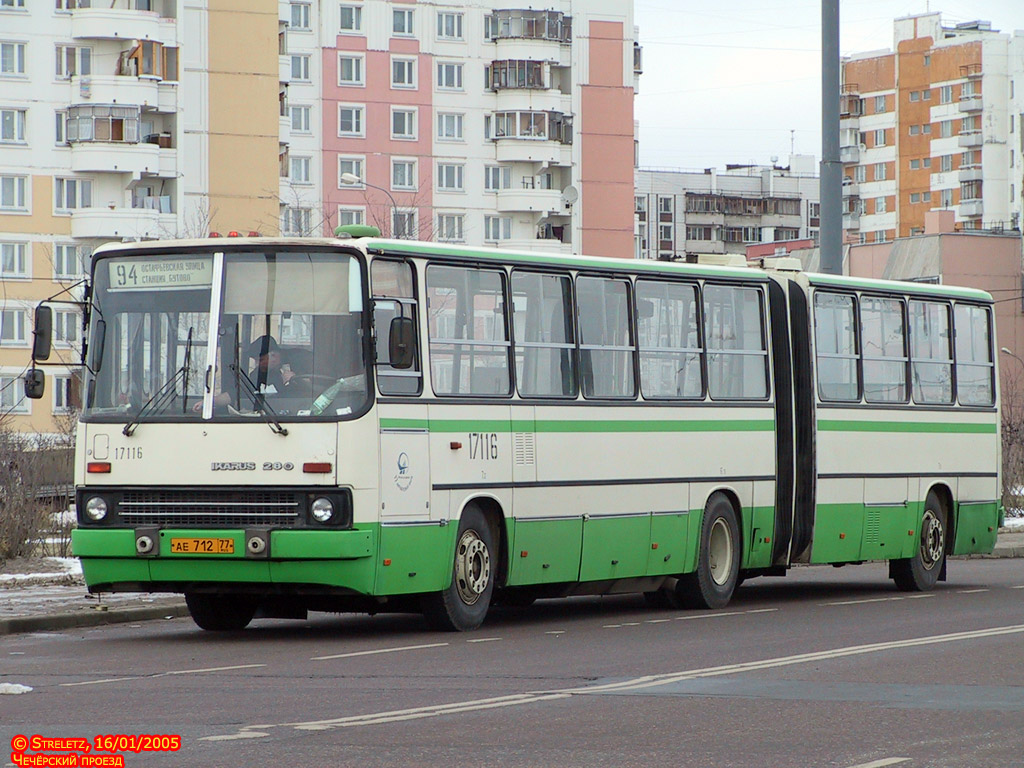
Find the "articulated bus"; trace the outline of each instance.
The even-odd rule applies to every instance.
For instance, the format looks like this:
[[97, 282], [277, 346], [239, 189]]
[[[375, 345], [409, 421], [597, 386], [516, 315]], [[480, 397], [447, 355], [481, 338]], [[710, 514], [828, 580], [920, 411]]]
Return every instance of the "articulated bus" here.
[[745, 578], [784, 575], [792, 565], [885, 562], [898, 590], [927, 590], [946, 577], [947, 556], [992, 551], [1000, 518], [1000, 425], [992, 298], [979, 290], [751, 268], [522, 253], [340, 233], [336, 239], [230, 238], [107, 245], [95, 251], [87, 306], [88, 344], [75, 473], [78, 526], [72, 541], [90, 591], [183, 592], [194, 621], [205, 630], [239, 630], [257, 616], [305, 618], [308, 611], [417, 611], [438, 629], [478, 628], [492, 605], [526, 605], [538, 598], [640, 592], [654, 605], [721, 608]]

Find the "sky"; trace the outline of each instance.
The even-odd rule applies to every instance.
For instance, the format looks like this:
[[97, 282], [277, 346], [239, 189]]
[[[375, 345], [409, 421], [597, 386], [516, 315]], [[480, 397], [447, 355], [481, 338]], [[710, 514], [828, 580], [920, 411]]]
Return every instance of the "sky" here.
[[[820, 0], [733, 0], [714, 2], [703, 0], [634, 0], [634, 18], [643, 52], [643, 67], [634, 114], [640, 125], [640, 166], [648, 168], [723, 169], [727, 163], [770, 163], [775, 156], [785, 166], [791, 153], [821, 155], [820, 122]], [[1024, 0], [840, 0], [840, 51], [842, 55], [893, 48], [893, 18], [925, 12], [941, 12], [944, 25], [979, 19], [991, 21], [994, 29], [1011, 33], [1015, 29], [1024, 30]]]

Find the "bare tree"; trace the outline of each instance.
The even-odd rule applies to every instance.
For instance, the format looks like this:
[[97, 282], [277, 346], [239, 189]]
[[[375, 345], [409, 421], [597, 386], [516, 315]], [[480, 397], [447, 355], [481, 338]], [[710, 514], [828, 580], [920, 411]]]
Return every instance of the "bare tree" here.
[[1024, 374], [1024, 370], [1018, 370], [1010, 373], [1004, 369], [1003, 390], [1001, 394], [1002, 440], [1002, 502], [1008, 516], [1017, 517], [1024, 516]]

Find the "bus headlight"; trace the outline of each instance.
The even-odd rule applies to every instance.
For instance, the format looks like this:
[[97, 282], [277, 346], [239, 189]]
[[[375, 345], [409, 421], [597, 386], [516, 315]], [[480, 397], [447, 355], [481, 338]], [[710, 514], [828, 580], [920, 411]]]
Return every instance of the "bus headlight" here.
[[85, 514], [88, 519], [97, 522], [101, 521], [106, 517], [108, 510], [107, 502], [103, 497], [95, 496], [87, 500], [85, 507]]
[[334, 504], [330, 499], [323, 497], [318, 497], [313, 501], [310, 509], [312, 517], [319, 523], [326, 523], [330, 521], [334, 515], [335, 511]]

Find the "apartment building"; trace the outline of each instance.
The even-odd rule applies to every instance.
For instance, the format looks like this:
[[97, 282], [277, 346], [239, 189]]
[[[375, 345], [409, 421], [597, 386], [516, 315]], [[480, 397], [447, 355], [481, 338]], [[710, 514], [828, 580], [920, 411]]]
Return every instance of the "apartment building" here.
[[841, 108], [841, 159], [844, 164], [844, 230], [855, 243], [883, 242], [923, 232], [925, 213], [935, 209], [952, 210], [959, 229], [1020, 229], [1022, 181], [1021, 114], [1024, 110], [1024, 33], [1004, 34], [981, 21], [945, 26], [937, 12], [896, 19], [894, 25], [894, 50], [854, 55], [843, 61]]
[[[20, 377], [28, 363], [33, 309], [39, 300], [67, 291], [61, 298], [80, 299], [80, 290], [72, 287], [83, 277], [91, 251], [103, 242], [204, 235], [211, 230], [256, 230], [275, 235], [279, 219], [279, 5], [269, 0], [191, 2], [187, 0], [1, 0], [0, 5], [0, 389], [0, 417], [11, 416], [19, 428], [41, 432], [53, 431], [53, 416], [73, 409], [78, 396], [71, 365], [47, 367], [47, 397], [39, 401], [25, 400]], [[54, 362], [76, 363], [81, 345], [81, 320], [75, 304], [56, 305]]]
[[819, 184], [814, 157], [797, 155], [791, 158], [789, 167], [729, 165], [723, 173], [713, 169], [688, 171], [637, 169], [634, 211], [634, 254], [636, 258], [671, 260], [702, 254], [745, 254], [750, 244], [783, 242], [804, 239], [817, 240], [819, 223]]
[[282, 231], [294, 234], [323, 233], [340, 224], [371, 223], [390, 235], [468, 244], [628, 257], [632, 255], [630, 209], [633, 193], [633, 100], [640, 59], [632, 21], [632, 3], [625, 0], [553, 0], [538, 7], [515, 7], [497, 0], [472, 0], [462, 3], [369, 0], [333, 2], [295, 0], [282, 13], [285, 45], [280, 59], [286, 90], [282, 98]]

